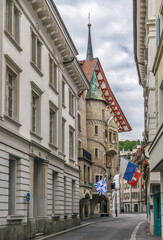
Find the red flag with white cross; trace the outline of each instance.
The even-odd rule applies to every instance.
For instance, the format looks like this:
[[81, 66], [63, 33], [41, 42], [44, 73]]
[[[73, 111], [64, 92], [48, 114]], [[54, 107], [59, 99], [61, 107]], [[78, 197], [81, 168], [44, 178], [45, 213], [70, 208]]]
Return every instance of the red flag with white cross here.
[[128, 180], [127, 183], [134, 187], [135, 187], [141, 175], [141, 173], [140, 173], [136, 171], [135, 171], [134, 175], [130, 183]]

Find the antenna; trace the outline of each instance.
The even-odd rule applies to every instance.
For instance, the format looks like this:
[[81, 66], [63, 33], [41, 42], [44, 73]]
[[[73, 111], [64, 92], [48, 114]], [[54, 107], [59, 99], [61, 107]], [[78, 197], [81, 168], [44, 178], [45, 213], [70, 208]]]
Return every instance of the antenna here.
[[88, 22], [90, 25], [90, 13], [88, 13]]

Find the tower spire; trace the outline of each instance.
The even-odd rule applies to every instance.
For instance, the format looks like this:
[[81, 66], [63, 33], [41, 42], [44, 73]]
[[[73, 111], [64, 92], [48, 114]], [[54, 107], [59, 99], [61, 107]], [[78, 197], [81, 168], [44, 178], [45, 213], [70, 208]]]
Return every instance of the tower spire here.
[[88, 39], [87, 52], [86, 61], [89, 61], [93, 59], [93, 51], [91, 37], [91, 29], [90, 16], [90, 12], [88, 15], [89, 24], [88, 22]]

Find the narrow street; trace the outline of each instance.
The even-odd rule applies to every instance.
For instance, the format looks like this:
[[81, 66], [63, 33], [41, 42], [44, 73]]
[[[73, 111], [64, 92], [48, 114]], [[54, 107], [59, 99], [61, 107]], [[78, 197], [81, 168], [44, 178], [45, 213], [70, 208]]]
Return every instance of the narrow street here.
[[82, 222], [85, 226], [86, 222], [88, 225], [69, 232], [61, 234], [61, 235], [47, 238], [50, 240], [96, 240], [94, 239], [103, 240], [152, 240], [161, 239], [160, 237], [154, 236], [149, 236], [147, 230], [146, 214], [121, 214], [119, 217], [110, 219], [111, 218], [100, 218], [99, 220], [89, 221]]

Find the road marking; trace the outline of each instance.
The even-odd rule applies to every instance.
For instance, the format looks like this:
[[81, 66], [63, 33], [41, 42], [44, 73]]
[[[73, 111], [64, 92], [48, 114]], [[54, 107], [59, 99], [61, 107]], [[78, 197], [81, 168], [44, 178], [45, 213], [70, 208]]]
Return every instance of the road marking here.
[[145, 220], [141, 222], [137, 224], [137, 225], [132, 233], [130, 240], [136, 240], [136, 235], [139, 228], [142, 223], [146, 221], [147, 220]]

